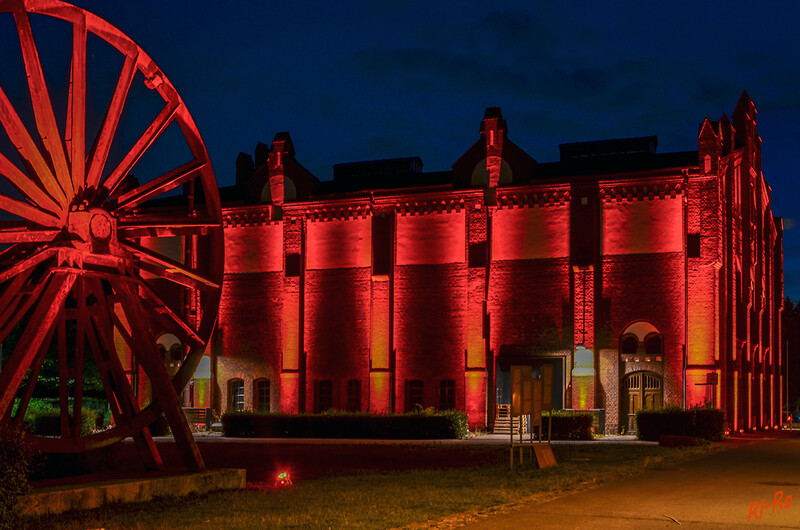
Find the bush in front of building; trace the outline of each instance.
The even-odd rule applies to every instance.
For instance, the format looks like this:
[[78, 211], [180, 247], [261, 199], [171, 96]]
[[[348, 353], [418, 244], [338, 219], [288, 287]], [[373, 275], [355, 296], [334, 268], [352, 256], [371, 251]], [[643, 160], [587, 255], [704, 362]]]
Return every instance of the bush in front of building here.
[[593, 437], [592, 433], [593, 415], [590, 413], [557, 410], [553, 411], [545, 411], [542, 412], [542, 424], [543, 434], [546, 439], [550, 422], [552, 417], [552, 429], [550, 432], [551, 439], [556, 440], [591, 440]]
[[23, 430], [2, 426], [0, 430], [0, 477], [3, 477], [0, 481], [0, 528], [14, 528], [19, 518], [19, 513], [16, 506], [19, 499], [31, 490], [27, 477], [32, 463], [32, 453], [26, 444]]
[[389, 414], [385, 415], [331, 411], [320, 414], [296, 414], [262, 413], [246, 411], [238, 411], [225, 413], [222, 418], [224, 436], [235, 437], [346, 438], [401, 439], [443, 439], [464, 438], [467, 434], [467, 417], [465, 413], [458, 411], [429, 412], [425, 411], [402, 414]]
[[641, 410], [637, 412], [636, 418], [638, 439], [648, 441], [658, 441], [661, 435], [692, 436], [710, 440], [720, 440], [724, 438], [724, 411], [720, 409], [708, 408], [697, 408], [685, 410], [678, 408], [670, 408], [659, 410]]
[[[38, 410], [31, 414], [26, 414], [26, 423], [30, 424], [30, 429], [33, 434], [44, 436], [59, 436], [61, 429], [61, 410], [56, 408]], [[102, 426], [102, 416], [98, 414], [95, 410], [83, 407], [81, 413], [81, 435], [84, 436], [91, 434]]]

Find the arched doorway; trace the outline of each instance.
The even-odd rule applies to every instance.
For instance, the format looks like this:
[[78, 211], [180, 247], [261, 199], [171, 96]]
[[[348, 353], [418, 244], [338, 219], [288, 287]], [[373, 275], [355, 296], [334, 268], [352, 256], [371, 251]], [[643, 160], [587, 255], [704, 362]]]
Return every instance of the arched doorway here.
[[654, 372], [635, 372], [625, 376], [622, 383], [622, 394], [621, 405], [622, 418], [627, 418], [627, 432], [634, 432], [636, 427], [635, 420], [636, 412], [643, 409], [656, 410], [663, 408], [663, 378]]

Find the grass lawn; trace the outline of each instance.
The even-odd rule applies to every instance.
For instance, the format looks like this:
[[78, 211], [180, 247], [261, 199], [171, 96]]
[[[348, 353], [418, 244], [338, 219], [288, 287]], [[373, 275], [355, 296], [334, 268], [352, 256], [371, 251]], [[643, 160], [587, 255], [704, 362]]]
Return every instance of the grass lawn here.
[[668, 449], [650, 445], [623, 445], [599, 443], [588, 445], [553, 445], [559, 466], [545, 470], [527, 469], [508, 471], [508, 446], [474, 446], [472, 466], [383, 472], [357, 470], [354, 474], [321, 477], [298, 481], [289, 489], [273, 489], [258, 483], [249, 483], [247, 490], [181, 498], [164, 498], [145, 503], [106, 506], [100, 509], [26, 520], [27, 528], [178, 528], [195, 527], [218, 528], [333, 528], [352, 527], [389, 528], [410, 525], [449, 527], [531, 499], [545, 499], [564, 492], [586, 488], [598, 483], [660, 468], [671, 468], [714, 449], [707, 448]]

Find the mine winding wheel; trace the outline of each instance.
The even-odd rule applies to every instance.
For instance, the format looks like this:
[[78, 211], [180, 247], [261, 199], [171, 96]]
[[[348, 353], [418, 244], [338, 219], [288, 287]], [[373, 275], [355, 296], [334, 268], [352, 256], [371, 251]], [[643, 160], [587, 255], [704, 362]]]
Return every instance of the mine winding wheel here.
[[[0, 155], [0, 341], [6, 341], [0, 378], [0, 413], [4, 424], [22, 424], [45, 358], [54, 360], [58, 368], [60, 427], [58, 435], [32, 437], [34, 443], [44, 451], [77, 452], [109, 445], [131, 435], [150, 467], [162, 465], [148, 428], [163, 412], [189, 468], [204, 467], [181, 409], [178, 395], [191, 378], [208, 345], [218, 310], [222, 277], [223, 244], [219, 194], [207, 152], [197, 128], [175, 88], [145, 52], [122, 32], [86, 10], [55, 0], [0, 0], [0, 18], [16, 28], [20, 65], [19, 84], [25, 97], [14, 99], [2, 87], [14, 72], [0, 71], [0, 122], [8, 140]], [[85, 367], [94, 363], [113, 417], [113, 426], [100, 432], [80, 433]], [[115, 54], [119, 64], [94, 132], [89, 117], [95, 91], [91, 90], [92, 47]], [[71, 53], [65, 53], [68, 93], [51, 83], [42, 49], [51, 44], [47, 31], [39, 31], [38, 23], [62, 25], [71, 41]], [[160, 159], [145, 167], [138, 163], [167, 136], [170, 147], [177, 137], [186, 159], [154, 170]], [[137, 130], [129, 146], [120, 132], [129, 113], [141, 117], [151, 105], [138, 104], [135, 97], [144, 93], [158, 102], [142, 133]], [[157, 347], [157, 337], [169, 333], [181, 340], [176, 369], [169, 369]], [[13, 345], [8, 344], [10, 335], [19, 336]], [[145, 387], [149, 396], [137, 395]]]

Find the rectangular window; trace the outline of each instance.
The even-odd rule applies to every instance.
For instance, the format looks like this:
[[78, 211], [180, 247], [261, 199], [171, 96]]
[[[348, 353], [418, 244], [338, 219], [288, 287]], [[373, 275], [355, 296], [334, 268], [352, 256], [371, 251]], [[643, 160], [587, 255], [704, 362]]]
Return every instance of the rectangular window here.
[[372, 274], [377, 276], [382, 275], [390, 275], [392, 266], [393, 230], [393, 218], [386, 213], [382, 213], [372, 217], [372, 260]]
[[699, 258], [701, 255], [701, 239], [699, 233], [688, 233], [687, 236], [687, 256], [690, 258]]
[[487, 255], [487, 245], [485, 241], [477, 243], [469, 244], [468, 251], [468, 266], [471, 268], [482, 268], [486, 267]]
[[439, 410], [455, 410], [455, 384], [454, 380], [441, 380], [439, 387]]
[[231, 410], [238, 411], [244, 410], [244, 381], [240, 380], [233, 380], [230, 384], [230, 406]]
[[290, 254], [286, 254], [285, 277], [299, 277], [301, 274], [302, 264], [301, 255], [298, 253], [294, 253]]
[[270, 381], [265, 379], [258, 379], [255, 385], [256, 409], [259, 412], [270, 412]]
[[361, 409], [361, 382], [358, 380], [350, 380], [347, 384], [347, 406], [346, 410], [352, 412], [359, 412]]
[[406, 412], [410, 412], [418, 408], [424, 408], [423, 395], [423, 382], [420, 380], [406, 380]]
[[315, 412], [318, 413], [324, 412], [332, 408], [332, 382], [329, 380], [321, 380], [317, 382], [315, 406]]

